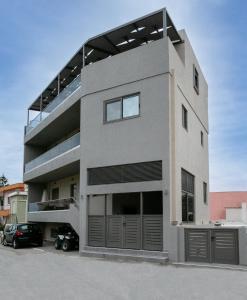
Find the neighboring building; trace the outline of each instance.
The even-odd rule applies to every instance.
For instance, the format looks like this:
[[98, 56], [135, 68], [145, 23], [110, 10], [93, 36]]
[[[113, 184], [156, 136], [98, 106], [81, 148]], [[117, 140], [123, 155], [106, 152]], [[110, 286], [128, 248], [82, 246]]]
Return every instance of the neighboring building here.
[[[184, 30], [177, 31], [166, 10], [162, 9], [90, 39], [84, 44], [28, 109], [28, 123], [25, 129], [24, 181], [29, 185], [29, 207], [28, 220], [43, 223], [46, 240], [55, 236], [57, 226], [62, 223], [70, 223], [80, 236], [80, 252], [93, 251], [93, 247], [134, 249], [157, 250], [168, 254], [172, 258], [174, 247], [173, 227], [179, 223], [206, 224], [208, 220], [208, 87], [198, 62]], [[36, 111], [36, 117], [30, 121], [32, 111]]]
[[0, 218], [0, 222], [3, 224], [8, 221], [13, 219], [16, 220], [16, 219], [21, 222], [22, 220], [26, 220], [27, 218], [27, 191], [25, 185], [22, 183], [15, 183], [17, 184], [13, 184], [2, 187], [0, 187], [0, 199], [1, 203]]
[[247, 223], [247, 211], [246, 207], [247, 203], [247, 191], [237, 191], [233, 192], [210, 192], [210, 220], [213, 221], [234, 222]]

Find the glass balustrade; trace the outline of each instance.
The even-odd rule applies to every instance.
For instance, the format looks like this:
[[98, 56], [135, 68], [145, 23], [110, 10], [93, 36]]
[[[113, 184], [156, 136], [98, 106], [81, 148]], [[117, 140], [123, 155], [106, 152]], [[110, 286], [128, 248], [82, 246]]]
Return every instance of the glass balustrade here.
[[32, 120], [29, 123], [26, 127], [26, 134], [28, 133], [40, 123], [54, 110], [81, 86], [81, 79], [79, 74], [71, 83], [64, 88], [58, 96], [53, 99], [53, 101], [48, 104], [42, 112], [41, 112]]
[[41, 155], [29, 162], [25, 164], [25, 172], [27, 172], [44, 163], [58, 156], [75, 147], [79, 145], [80, 145], [80, 132], [79, 132], [63, 142], [57, 145]]

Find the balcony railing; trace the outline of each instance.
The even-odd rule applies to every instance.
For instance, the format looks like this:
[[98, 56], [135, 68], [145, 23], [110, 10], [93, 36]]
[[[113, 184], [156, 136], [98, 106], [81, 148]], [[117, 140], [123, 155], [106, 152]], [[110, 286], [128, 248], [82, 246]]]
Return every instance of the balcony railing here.
[[81, 86], [81, 79], [79, 75], [70, 83], [70, 84], [66, 86], [58, 96], [54, 98], [54, 100], [47, 105], [44, 110], [37, 115], [26, 127], [26, 134], [28, 133], [40, 123], [56, 108], [62, 103], [71, 95]]
[[30, 212], [46, 211], [61, 210], [65, 210], [69, 209], [70, 205], [70, 204], [75, 202], [75, 199], [71, 197], [71, 198], [62, 199], [52, 200], [41, 202], [39, 202], [29, 203], [28, 210]]
[[73, 149], [75, 147], [80, 145], [80, 132], [79, 132], [63, 142], [57, 145], [51, 149], [39, 156], [33, 160], [25, 164], [25, 172], [27, 172], [42, 164], [47, 162], [52, 159], [64, 153], [69, 150]]

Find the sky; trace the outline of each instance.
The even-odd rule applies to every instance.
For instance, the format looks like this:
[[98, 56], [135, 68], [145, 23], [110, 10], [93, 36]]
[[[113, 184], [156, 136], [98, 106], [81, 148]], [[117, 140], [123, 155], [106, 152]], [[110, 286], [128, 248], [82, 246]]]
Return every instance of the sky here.
[[163, 7], [166, 7], [177, 29], [185, 29], [188, 35], [208, 83], [209, 89], [209, 141], [210, 191], [222, 191], [247, 190], [247, 77], [246, 73], [247, 63], [247, 20], [246, 16], [247, 2], [238, 0], [233, 1], [223, 0], [154, 0], [150, 1], [142, 0], [95, 1], [77, 0], [70, 1], [60, 0], [41, 0], [37, 1], [29, 0], [0, 0], [0, 34], [1, 38], [0, 47], [0, 174], [4, 173], [11, 183], [22, 181], [23, 163], [23, 145], [24, 127], [27, 121], [27, 108], [88, 38]]

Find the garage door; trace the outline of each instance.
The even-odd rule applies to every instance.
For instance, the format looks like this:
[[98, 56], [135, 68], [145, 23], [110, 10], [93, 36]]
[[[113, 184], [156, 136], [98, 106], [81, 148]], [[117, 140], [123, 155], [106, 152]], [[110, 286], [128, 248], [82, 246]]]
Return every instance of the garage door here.
[[219, 263], [228, 264], [239, 264], [238, 251], [238, 229], [221, 229], [185, 229], [185, 257], [186, 261], [197, 262]]

